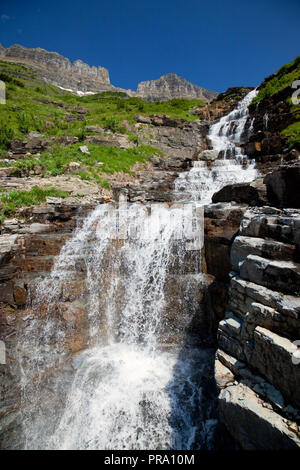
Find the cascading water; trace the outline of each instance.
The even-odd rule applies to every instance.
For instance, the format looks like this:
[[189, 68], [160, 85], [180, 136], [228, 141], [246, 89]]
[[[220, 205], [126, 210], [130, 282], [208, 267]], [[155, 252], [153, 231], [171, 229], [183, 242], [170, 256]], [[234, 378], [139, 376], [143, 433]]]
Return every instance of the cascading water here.
[[182, 199], [188, 199], [197, 200], [204, 204], [210, 203], [212, 196], [224, 186], [234, 183], [251, 182], [257, 177], [257, 171], [254, 163], [250, 161], [237, 144], [241, 142], [245, 129], [245, 125], [249, 116], [248, 106], [257, 94], [257, 90], [253, 90], [245, 96], [233, 111], [219, 120], [211, 126], [208, 136], [216, 158], [220, 156], [222, 157], [211, 161], [194, 161], [193, 166], [189, 171], [182, 174], [178, 177], [175, 183], [175, 189], [178, 194], [182, 193]]
[[[167, 276], [174, 262], [183, 264], [187, 243], [201, 244], [200, 230], [195, 231], [190, 212], [184, 212], [180, 206], [169, 207], [159, 203], [148, 207], [137, 204], [127, 206], [126, 210], [111, 204], [99, 206], [62, 250], [50, 275], [41, 281], [37, 281], [32, 300], [35, 314], [28, 329], [20, 355], [23, 374], [24, 432], [26, 439], [25, 447], [29, 449], [166, 449], [208, 448], [212, 445], [213, 429], [216, 423], [211, 417], [213, 407], [203, 398], [199, 378], [210, 373], [212, 351], [189, 348], [183, 353], [184, 344], [168, 344], [168, 336], [177, 335], [176, 328], [184, 328], [182, 320], [172, 328], [172, 323], [164, 313], [167, 301], [164, 290]], [[84, 261], [86, 276], [86, 295], [83, 300], [88, 310], [89, 335], [87, 351], [74, 357], [72, 363], [76, 373], [66, 393], [64, 373], [68, 356], [65, 351], [68, 338], [68, 330], [59, 310], [63, 307], [62, 294], [72, 272]], [[201, 256], [193, 260], [189, 276], [201, 277]], [[50, 404], [53, 398], [65, 394], [61, 403]], [[61, 372], [61, 376], [48, 380], [54, 369]]]
[[[24, 439], [24, 447], [28, 449], [209, 449], [213, 447], [215, 429], [213, 373], [214, 354], [212, 349], [197, 348], [190, 336], [191, 325], [200, 321], [202, 311], [193, 310], [191, 297], [195, 297], [206, 278], [201, 265], [202, 231], [195, 221], [202, 222], [201, 213], [192, 204], [174, 205], [155, 204], [149, 206], [123, 203], [119, 206], [108, 204], [98, 206], [64, 246], [50, 274], [43, 279], [38, 280], [32, 288], [32, 313], [23, 320], [28, 323], [19, 353], [22, 378], [22, 404]], [[224, 152], [224, 159], [213, 162], [213, 169], [198, 165], [177, 180], [176, 191], [183, 184], [189, 199], [196, 200], [202, 204], [210, 200], [211, 194], [230, 182], [252, 180], [256, 172], [250, 163], [246, 169], [241, 165], [239, 148], [233, 143], [239, 141], [247, 118], [247, 106], [256, 92], [251, 92], [232, 113], [212, 126], [210, 133], [213, 148]], [[185, 287], [178, 294], [178, 306], [168, 298], [166, 292], [175, 291], [169, 276], [179, 267], [187, 270], [179, 279]], [[192, 282], [196, 283], [196, 291], [191, 293]], [[72, 354], [75, 342], [75, 351], [85, 351]]]

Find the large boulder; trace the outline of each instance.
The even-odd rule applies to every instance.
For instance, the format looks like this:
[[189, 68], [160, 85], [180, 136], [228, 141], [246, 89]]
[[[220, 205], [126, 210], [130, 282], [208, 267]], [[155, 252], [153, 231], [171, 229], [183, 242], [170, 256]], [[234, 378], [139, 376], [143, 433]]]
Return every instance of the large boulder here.
[[212, 161], [217, 159], [219, 154], [219, 152], [215, 150], [205, 150], [200, 153], [198, 158], [201, 160], [208, 161]]
[[243, 203], [247, 204], [251, 206], [261, 206], [266, 204], [266, 187], [261, 177], [255, 181], [251, 183], [241, 183], [231, 184], [224, 187], [219, 191], [213, 195], [212, 201], [215, 203], [222, 202], [229, 202], [234, 201], [239, 203]]
[[235, 271], [239, 272], [239, 264], [243, 262], [247, 257], [249, 255], [255, 255], [275, 260], [283, 260], [290, 261], [294, 259], [296, 248], [294, 245], [284, 243], [272, 240], [266, 240], [262, 238], [239, 236], [234, 239], [231, 251], [231, 260], [232, 266]]
[[240, 273], [242, 278], [271, 289], [275, 289], [280, 292], [294, 294], [300, 292], [300, 264], [289, 261], [284, 261], [280, 260], [276, 261], [270, 261], [262, 257], [254, 255], [248, 255], [246, 259], [240, 264]]
[[[229, 386], [222, 390], [219, 397], [219, 414], [223, 422], [232, 435], [241, 445], [244, 450], [275, 450], [292, 449], [297, 450], [300, 445], [300, 440], [296, 433], [291, 430], [286, 422], [280, 415], [269, 408], [266, 405], [250, 388], [242, 384]], [[232, 379], [228, 373], [228, 380]]]

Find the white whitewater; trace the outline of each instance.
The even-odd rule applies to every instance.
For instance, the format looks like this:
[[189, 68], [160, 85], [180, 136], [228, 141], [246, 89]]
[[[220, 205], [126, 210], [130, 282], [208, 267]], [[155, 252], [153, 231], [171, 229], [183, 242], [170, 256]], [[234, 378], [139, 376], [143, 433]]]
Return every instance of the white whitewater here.
[[[189, 171], [181, 174], [177, 179], [175, 183], [175, 190], [178, 194], [182, 193], [182, 198], [201, 201], [202, 204], [210, 204], [212, 195], [228, 184], [237, 183], [250, 182], [254, 180], [258, 175], [255, 165], [242, 151], [238, 144], [242, 141], [246, 123], [249, 116], [248, 107], [252, 100], [257, 94], [256, 89], [249, 93], [241, 100], [233, 111], [220, 119], [210, 127], [208, 137], [211, 143], [213, 149], [219, 156], [218, 160], [210, 161], [194, 161], [193, 166]], [[248, 131], [251, 132], [251, 123]]]
[[[212, 449], [216, 422], [213, 411], [214, 402], [208, 399], [202, 385], [212, 375], [213, 351], [195, 348], [185, 344], [178, 344], [171, 347], [164, 344], [164, 310], [166, 303], [164, 288], [170, 267], [175, 260], [179, 265], [183, 265], [187, 243], [195, 243], [195, 233], [199, 234], [200, 229], [186, 228], [180, 205], [155, 204], [148, 207], [138, 204], [117, 206], [108, 204], [98, 206], [64, 246], [51, 273], [37, 284], [31, 295], [35, 314], [28, 317], [28, 329], [20, 353], [20, 364], [22, 372], [23, 425], [25, 440], [24, 448], [32, 449]], [[209, 201], [212, 194], [229, 182], [252, 180], [256, 174], [252, 164], [245, 168], [241, 163], [239, 150], [235, 143], [241, 138], [247, 117], [247, 106], [254, 95], [252, 91], [240, 104], [235, 111], [212, 126], [210, 136], [214, 149], [224, 151], [224, 159], [215, 162], [212, 169], [199, 165], [178, 179], [177, 190], [183, 183], [190, 198], [202, 203]], [[57, 314], [57, 305], [61, 298], [62, 285], [78, 270], [78, 266], [83, 266], [87, 295], [85, 302], [89, 312], [88, 349], [68, 362], [65, 351], [66, 333], [63, 321]], [[194, 273], [201, 275], [201, 264], [195, 262]], [[61, 376], [51, 379], [52, 370], [61, 371]], [[201, 249], [201, 238], [192, 249]], [[65, 378], [70, 368], [72, 373]]]
[[[38, 282], [33, 300], [36, 316], [28, 328], [21, 354], [21, 364], [23, 372], [23, 401], [25, 409], [23, 421], [27, 449], [173, 449], [211, 448], [216, 420], [211, 418], [212, 405], [203, 400], [199, 377], [207, 375], [212, 351], [189, 349], [182, 355], [182, 345], [164, 349], [162, 330], [162, 314], [165, 304], [164, 286], [174, 247], [176, 248], [176, 263], [183, 256], [187, 243], [195, 242], [193, 223], [188, 227], [181, 207], [156, 204], [149, 207], [138, 204], [123, 206], [100, 205], [87, 219], [84, 224], [64, 246], [50, 275]], [[68, 391], [65, 404], [59, 402], [59, 395], [65, 392], [64, 372], [66, 332], [62, 321], [57, 318], [56, 305], [60, 300], [62, 286], [83, 260], [86, 268], [86, 284], [88, 292], [89, 326], [89, 349], [74, 358], [72, 363], [77, 371]], [[42, 379], [51, 374], [54, 368], [62, 371], [62, 376], [44, 384]], [[195, 262], [194, 273], [201, 272], [201, 267]], [[41, 313], [45, 307], [47, 322]], [[42, 380], [36, 382], [37, 371]], [[33, 407], [27, 405], [32, 401]]]

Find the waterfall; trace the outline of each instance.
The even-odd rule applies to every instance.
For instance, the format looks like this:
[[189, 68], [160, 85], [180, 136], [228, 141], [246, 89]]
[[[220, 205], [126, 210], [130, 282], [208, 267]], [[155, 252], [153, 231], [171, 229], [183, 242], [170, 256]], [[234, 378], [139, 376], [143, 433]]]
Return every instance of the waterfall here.
[[250, 122], [250, 124], [248, 132], [248, 138], [253, 134], [254, 128], [255, 117], [253, 117]]
[[[20, 355], [23, 374], [23, 425], [27, 449], [175, 449], [210, 448], [216, 422], [212, 415], [213, 403], [207, 403], [201, 387], [201, 376], [206, 382], [208, 375], [212, 376], [212, 350], [187, 346], [185, 335], [180, 336], [192, 320], [192, 309], [189, 304], [190, 319], [184, 315], [184, 300], [180, 300], [182, 309], [175, 320], [165, 312], [169, 309], [164, 287], [175, 263], [183, 267], [189, 254], [188, 279], [194, 280], [198, 289], [205, 276], [202, 272], [200, 249], [203, 242], [200, 226], [193, 223], [202, 219], [194, 206], [154, 204], [150, 206], [139, 204], [127, 205], [122, 203], [101, 205], [90, 215], [63, 248], [49, 276], [37, 280], [32, 288], [33, 314], [30, 318]], [[80, 307], [88, 309], [88, 336], [85, 352], [76, 354], [71, 360], [67, 352], [70, 332], [74, 329], [72, 314], [79, 314]], [[76, 273], [85, 294], [75, 301], [77, 311], [66, 311], [69, 302], [64, 302], [64, 292]], [[189, 292], [190, 286], [187, 282], [182, 294], [190, 303]], [[75, 372], [72, 377], [67, 374], [71, 367]], [[67, 295], [76, 298], [76, 292]]]
[[205, 204], [211, 203], [212, 195], [228, 184], [247, 182], [253, 181], [258, 175], [254, 162], [248, 159], [239, 146], [245, 131], [245, 127], [249, 114], [248, 107], [252, 100], [257, 94], [256, 89], [246, 95], [244, 99], [240, 101], [234, 110], [211, 125], [208, 138], [215, 153], [219, 158], [212, 161], [194, 161], [193, 166], [189, 171], [181, 174], [177, 179], [175, 183], [175, 190], [177, 194], [177, 199], [185, 199], [198, 200]]
[[266, 131], [268, 129], [268, 125], [269, 117], [267, 112], [266, 112], [263, 117], [264, 127]]
[[213, 193], [229, 182], [252, 180], [256, 174], [252, 162], [242, 165], [240, 148], [236, 144], [240, 141], [247, 118], [247, 106], [256, 92], [251, 92], [238, 106], [236, 110], [212, 125], [209, 136], [214, 150], [223, 152], [223, 158], [212, 163], [211, 167], [200, 161], [188, 172], [177, 179], [175, 195], [184, 184], [185, 193], [192, 202], [168, 204], [127, 204], [124, 200], [114, 203], [100, 205], [80, 224], [72, 237], [66, 242], [50, 273], [39, 279], [31, 286], [31, 304], [24, 319], [26, 327], [20, 334], [19, 358], [21, 373], [24, 449], [212, 449], [216, 424], [214, 403], [215, 393], [213, 378], [214, 350], [208, 346], [200, 348], [196, 340], [199, 328], [209, 334], [200, 299], [209, 279], [202, 270], [203, 224], [203, 203], [208, 202]]

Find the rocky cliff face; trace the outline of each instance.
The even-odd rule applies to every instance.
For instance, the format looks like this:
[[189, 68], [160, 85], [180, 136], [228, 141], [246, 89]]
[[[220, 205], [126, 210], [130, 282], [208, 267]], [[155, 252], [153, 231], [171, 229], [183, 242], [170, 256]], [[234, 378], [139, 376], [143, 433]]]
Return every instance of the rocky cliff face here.
[[149, 101], [163, 101], [175, 98], [194, 98], [206, 101], [210, 101], [217, 96], [216, 92], [205, 89], [193, 84], [173, 73], [166, 74], [157, 80], [142, 82], [138, 85], [137, 91], [127, 90], [115, 87], [110, 83], [109, 74], [108, 70], [103, 67], [90, 66], [79, 59], [71, 63], [69, 59], [64, 57], [56, 52], [50, 52], [41, 48], [26, 48], [20, 45], [13, 45], [6, 49], [0, 44], [0, 58], [9, 61], [17, 61], [26, 64], [38, 71], [46, 81], [58, 86], [76, 91], [97, 93], [104, 91], [118, 91], [125, 92], [130, 96], [136, 96]]
[[[208, 272], [215, 277], [209, 288], [210, 305], [213, 331], [217, 330], [217, 348], [215, 370], [216, 383], [219, 389], [219, 418], [242, 449], [297, 449], [300, 445], [299, 385], [300, 381], [298, 351], [300, 309], [299, 206], [299, 150], [296, 130], [299, 123], [299, 106], [292, 106], [290, 99], [293, 93], [292, 82], [299, 74], [299, 59], [265, 80], [259, 88], [260, 92], [256, 100], [249, 108], [249, 118], [240, 144], [248, 155], [256, 160], [261, 176], [254, 182], [226, 186], [213, 196], [213, 203], [205, 209], [205, 247]], [[235, 94], [237, 90], [231, 89], [206, 107], [197, 111], [202, 119], [216, 118], [226, 112], [233, 104]]]
[[19, 45], [14, 45], [6, 49], [1, 46], [0, 53], [0, 58], [7, 60], [20, 62], [30, 66], [40, 72], [43, 77], [52, 84], [66, 88], [87, 92], [87, 91], [96, 92], [115, 89], [110, 83], [108, 70], [103, 67], [91, 67], [80, 60], [76, 60], [72, 64], [70, 60], [55, 52], [50, 52], [40, 48], [34, 48], [30, 49]]
[[247, 210], [241, 223], [239, 234], [235, 239], [231, 249], [231, 260], [232, 268], [227, 311], [224, 319], [218, 325], [218, 346], [216, 366], [216, 379], [220, 389], [219, 404], [219, 415], [231, 433], [245, 449], [290, 449], [300, 446], [299, 419], [299, 404], [298, 387], [300, 376], [295, 354], [297, 348], [293, 342], [299, 338], [299, 329], [300, 301], [298, 296], [300, 283], [300, 267], [298, 263], [299, 237], [299, 210], [280, 210], [268, 207]]
[[[300, 305], [299, 292], [300, 280], [299, 247], [299, 210], [289, 189], [289, 184], [276, 184], [290, 172], [290, 185], [299, 170], [299, 164], [287, 167], [279, 167], [255, 183], [227, 186], [214, 195], [215, 204], [207, 206], [205, 213], [205, 248], [208, 273], [215, 277], [208, 291], [213, 330], [217, 332], [217, 349], [215, 369], [216, 382], [219, 389], [219, 417], [230, 433], [243, 449], [297, 449], [300, 444], [299, 421], [299, 371], [297, 345], [300, 329]], [[278, 190], [277, 200], [270, 189], [275, 186]]]
[[206, 101], [210, 101], [217, 96], [217, 93], [213, 91], [207, 90], [191, 83], [174, 73], [168, 73], [155, 80], [140, 82], [138, 86], [136, 95], [146, 100], [153, 101], [163, 101], [175, 98], [187, 98], [191, 99], [194, 98]]

